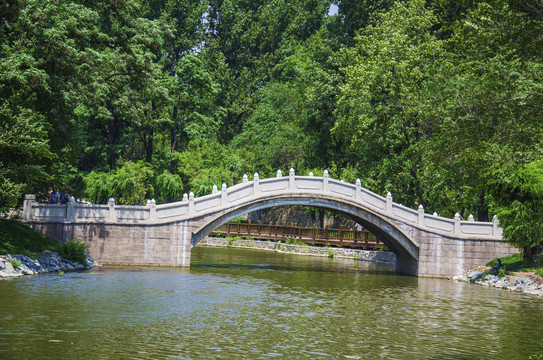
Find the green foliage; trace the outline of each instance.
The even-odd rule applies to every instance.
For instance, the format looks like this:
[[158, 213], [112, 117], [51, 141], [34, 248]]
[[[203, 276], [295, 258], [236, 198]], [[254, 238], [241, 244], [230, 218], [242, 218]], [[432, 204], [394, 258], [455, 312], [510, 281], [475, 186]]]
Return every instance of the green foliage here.
[[91, 202], [98, 203], [107, 203], [109, 198], [114, 198], [117, 204], [126, 204], [131, 205], [144, 204], [146, 200], [152, 197], [154, 190], [152, 183], [153, 172], [149, 166], [140, 160], [138, 163], [130, 162], [126, 162], [118, 170], [105, 173], [92, 172], [83, 179], [86, 185], [88, 198]]
[[[522, 255], [520, 252], [519, 254], [515, 254], [510, 256], [500, 258], [502, 265], [506, 266], [510, 271], [516, 271], [521, 270], [523, 266], [523, 262]], [[498, 266], [498, 261], [499, 260], [495, 259], [486, 264], [487, 267], [494, 267]]]
[[425, 8], [425, 2], [420, 0], [395, 3], [390, 12], [379, 15], [379, 21], [364, 28], [356, 39], [356, 45], [344, 51], [341, 58], [346, 76], [345, 83], [341, 88], [336, 113], [338, 120], [332, 131], [337, 140], [345, 143], [353, 163], [363, 163], [364, 174], [358, 172], [362, 185], [379, 192], [391, 191], [399, 202], [410, 204], [415, 202], [424, 203], [425, 197], [425, 143], [431, 133], [430, 108], [428, 98], [438, 90], [442, 81], [442, 68], [447, 66], [443, 42], [432, 35], [430, 30], [437, 20], [433, 13]]
[[336, 256], [336, 251], [329, 249], [328, 252], [328, 257], [332, 259], [333, 258]]
[[[543, 271], [543, 267], [541, 265], [537, 266], [529, 265], [531, 264], [526, 264], [523, 257], [523, 253], [518, 253], [520, 254], [516, 254], [506, 257], [500, 258], [503, 266], [501, 267], [510, 272], [520, 272], [533, 271], [541, 273]], [[497, 259], [495, 259], [486, 264], [486, 266], [491, 267], [497, 267], [498, 263]]]
[[291, 239], [287, 237], [285, 240], [285, 244], [299, 246], [311, 246], [308, 244], [304, 243], [304, 242], [293, 239]]
[[539, 276], [543, 277], [543, 269], [542, 269], [535, 271], [535, 274]]
[[503, 266], [498, 269], [498, 274], [497, 274], [499, 278], [502, 278], [506, 276], [507, 274], [506, 266]]
[[494, 209], [498, 216], [501, 225], [504, 229], [504, 238], [511, 244], [523, 250], [525, 267], [540, 266], [539, 258], [543, 252], [543, 225], [540, 220], [543, 216], [543, 161], [538, 160], [524, 165], [514, 166], [512, 170], [504, 169], [501, 175], [489, 182], [493, 187]]
[[[41, 201], [48, 187], [69, 185], [74, 192], [96, 203], [106, 203], [111, 196], [120, 204], [142, 204], [154, 196], [159, 203], [179, 200], [183, 193], [210, 194], [214, 186], [238, 184], [245, 173], [251, 178], [256, 171], [263, 178], [294, 167], [297, 174], [321, 174], [326, 167], [333, 176], [353, 183], [359, 177], [364, 187], [383, 195], [390, 191], [396, 201], [411, 206], [422, 203], [426, 211], [452, 217], [457, 211], [465, 218], [473, 213], [478, 220], [488, 220], [497, 213], [507, 241], [524, 250], [527, 262], [537, 262], [541, 251], [541, 190], [543, 79], [543, 23], [540, 6], [522, 1], [383, 0], [345, 1], [316, 0], [235, 2], [229, 1], [72, 1], [50, 2], [30, 0], [0, 8], [0, 210], [22, 205], [23, 193], [35, 193]], [[339, 6], [337, 16], [326, 16], [331, 2]]]
[[66, 243], [60, 243], [57, 248], [57, 250], [60, 256], [68, 260], [76, 262], [80, 264], [86, 264], [88, 254], [87, 250], [87, 246], [83, 243], [72, 239]]
[[35, 253], [39, 253], [45, 250], [55, 251], [58, 242], [40, 233], [35, 231], [18, 221], [14, 220], [2, 219], [0, 217], [0, 254], [23, 254], [35, 259]]
[[20, 265], [21, 267], [22, 262], [20, 260], [16, 259], [8, 259], [8, 262], [12, 265], [14, 269], [17, 269]]

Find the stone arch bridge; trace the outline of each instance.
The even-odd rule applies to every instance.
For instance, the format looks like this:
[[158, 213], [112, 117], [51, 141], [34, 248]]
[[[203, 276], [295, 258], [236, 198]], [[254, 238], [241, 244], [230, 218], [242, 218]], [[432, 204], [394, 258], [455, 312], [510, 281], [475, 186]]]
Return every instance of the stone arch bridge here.
[[355, 185], [329, 178], [326, 170], [323, 177], [307, 176], [296, 176], [292, 168], [287, 176], [283, 176], [279, 170], [276, 177], [260, 180], [257, 173], [250, 182], [245, 174], [242, 183], [228, 188], [224, 184], [219, 192], [215, 186], [211, 195], [195, 198], [192, 193], [179, 202], [156, 205], [154, 200], [148, 201], [146, 206], [117, 206], [112, 198], [107, 205], [77, 204], [72, 197], [67, 205], [51, 205], [37, 203], [35, 195], [26, 195], [24, 204], [23, 221], [35, 229], [51, 237], [64, 242], [73, 238], [83, 241], [88, 245], [90, 254], [99, 262], [109, 264], [176, 266], [189, 267], [191, 248], [213, 230], [237, 216], [273, 206], [300, 205], [324, 208], [344, 215], [354, 220], [378, 236], [397, 257], [397, 272], [418, 276], [441, 277], [453, 276], [497, 257], [513, 254], [517, 250], [502, 242], [502, 233], [496, 218], [491, 222], [475, 222], [472, 217], [467, 221], [462, 221], [458, 215], [453, 219], [427, 214], [421, 206], [416, 211], [394, 202], [390, 193], [383, 197], [361, 187], [358, 179]]

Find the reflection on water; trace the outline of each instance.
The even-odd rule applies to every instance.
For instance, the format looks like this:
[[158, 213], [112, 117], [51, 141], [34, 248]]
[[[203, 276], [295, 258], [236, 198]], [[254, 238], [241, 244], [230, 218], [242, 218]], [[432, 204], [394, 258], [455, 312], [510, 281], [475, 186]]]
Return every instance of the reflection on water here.
[[43, 275], [0, 281], [0, 359], [52, 358], [141, 359], [285, 358], [324, 359], [527, 359], [529, 355], [543, 353], [543, 298], [444, 280], [415, 278], [395, 275], [389, 265], [319, 257], [290, 255], [241, 249], [196, 248], [192, 250], [192, 269], [150, 268], [102, 268], [90, 272]]

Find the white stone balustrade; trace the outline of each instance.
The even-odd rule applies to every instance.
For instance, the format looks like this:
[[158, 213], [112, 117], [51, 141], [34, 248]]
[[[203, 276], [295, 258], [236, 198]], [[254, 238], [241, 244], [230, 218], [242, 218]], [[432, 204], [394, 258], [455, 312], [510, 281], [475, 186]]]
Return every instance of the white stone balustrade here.
[[256, 172], [251, 182], [245, 174], [242, 182], [229, 188], [223, 183], [220, 192], [215, 185], [211, 194], [196, 198], [192, 192], [188, 195], [184, 194], [182, 201], [157, 205], [154, 200], [149, 200], [146, 206], [132, 206], [116, 205], [114, 199], [110, 198], [107, 205], [78, 204], [72, 198], [67, 205], [53, 205], [37, 203], [35, 195], [26, 195], [24, 204], [23, 217], [26, 222], [58, 222], [83, 223], [88, 222], [154, 224], [159, 224], [187, 219], [223, 209], [230, 209], [242, 204], [280, 197], [307, 198], [326, 198], [356, 205], [366, 210], [426, 231], [444, 235], [465, 238], [473, 237], [495, 239], [501, 238], [502, 232], [496, 217], [490, 222], [476, 222], [471, 215], [467, 221], [461, 220], [458, 214], [452, 219], [425, 213], [422, 205], [415, 210], [394, 202], [390, 193], [383, 197], [361, 187], [360, 179], [353, 184], [329, 178], [328, 171], [324, 171], [323, 177], [316, 177], [311, 173], [307, 176], [296, 176], [293, 168], [289, 170], [288, 177], [283, 177], [281, 170], [277, 171], [276, 177], [261, 180]]

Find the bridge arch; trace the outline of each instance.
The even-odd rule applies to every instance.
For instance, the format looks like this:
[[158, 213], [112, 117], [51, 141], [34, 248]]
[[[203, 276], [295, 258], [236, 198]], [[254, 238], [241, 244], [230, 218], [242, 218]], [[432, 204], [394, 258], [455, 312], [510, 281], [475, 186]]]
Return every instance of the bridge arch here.
[[375, 234], [390, 250], [396, 254], [399, 259], [403, 259], [411, 261], [417, 261], [419, 254], [419, 246], [415, 241], [411, 239], [395, 224], [384, 217], [370, 210], [344, 200], [336, 198], [323, 196], [316, 198], [314, 195], [305, 197], [295, 196], [285, 194], [256, 200], [233, 207], [214, 216], [193, 232], [191, 241], [191, 245], [194, 246], [209, 234], [220, 226], [237, 217], [255, 211], [278, 206], [289, 206], [296, 205], [317, 207], [339, 213], [357, 222]]
[[224, 183], [220, 191], [214, 186], [212, 194], [196, 198], [193, 194], [185, 195], [182, 201], [157, 205], [154, 200], [149, 200], [145, 206], [130, 206], [116, 205], [114, 199], [103, 205], [77, 204], [73, 198], [65, 205], [37, 204], [35, 195], [27, 195], [24, 202], [23, 221], [38, 230], [60, 241], [67, 241], [74, 238], [85, 241], [93, 258], [102, 263], [174, 266], [190, 266], [191, 248], [206, 235], [228, 221], [240, 215], [274, 206], [299, 205], [328, 209], [346, 216], [361, 224], [380, 238], [397, 256], [397, 270], [403, 273], [422, 276], [453, 276], [496, 257], [517, 253], [515, 249], [502, 242], [502, 231], [496, 218], [491, 222], [475, 222], [471, 216], [466, 222], [458, 215], [451, 219], [425, 213], [421, 205], [416, 211], [394, 202], [390, 193], [383, 197], [361, 187], [359, 179], [354, 185], [330, 178], [325, 170], [323, 177], [305, 176], [296, 176], [292, 168], [284, 178], [279, 170], [276, 177], [260, 180], [257, 173], [251, 182], [245, 175], [242, 182], [229, 188]]

